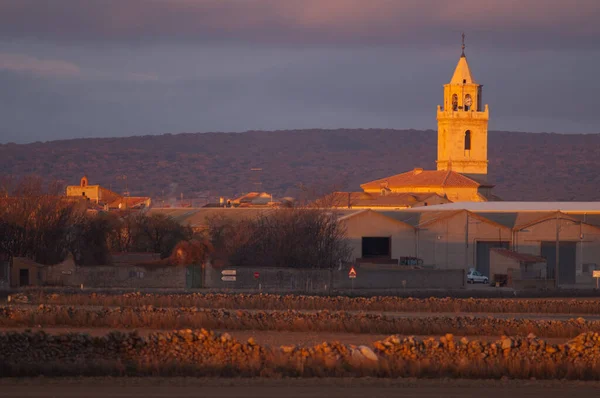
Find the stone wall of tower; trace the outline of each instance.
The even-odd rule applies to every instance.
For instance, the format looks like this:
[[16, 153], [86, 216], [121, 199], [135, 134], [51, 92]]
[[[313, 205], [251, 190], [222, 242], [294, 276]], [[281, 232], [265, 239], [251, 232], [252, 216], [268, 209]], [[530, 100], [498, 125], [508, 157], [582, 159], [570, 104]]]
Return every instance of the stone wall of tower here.
[[442, 107], [438, 106], [437, 112], [438, 128], [438, 147], [437, 170], [450, 170], [466, 175], [482, 182], [486, 180], [488, 163], [487, 150], [489, 110], [487, 105], [483, 106], [482, 99], [482, 86], [474, 80], [464, 53], [464, 44], [463, 51], [449, 84], [444, 85], [444, 101]]
[[[452, 170], [464, 174], [478, 176], [487, 174], [487, 150], [489, 109], [486, 105], [483, 112], [442, 110], [438, 107], [437, 117], [438, 123], [438, 153], [437, 170]], [[470, 149], [465, 149], [466, 131], [470, 131]]]

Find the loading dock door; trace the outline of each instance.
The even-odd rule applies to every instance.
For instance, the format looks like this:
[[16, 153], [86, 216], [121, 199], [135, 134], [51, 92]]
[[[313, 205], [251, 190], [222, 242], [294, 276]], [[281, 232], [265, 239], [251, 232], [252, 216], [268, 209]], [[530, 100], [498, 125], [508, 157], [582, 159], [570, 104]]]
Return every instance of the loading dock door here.
[[[559, 251], [559, 285], [572, 284], [576, 284], [576, 252], [577, 242], [560, 242]], [[541, 256], [547, 259], [547, 277], [550, 279], [554, 279], [554, 273], [556, 261], [556, 241], [546, 241], [541, 243]]]
[[492, 275], [489, 274], [490, 270], [490, 249], [495, 248], [502, 248], [509, 249], [509, 242], [505, 241], [478, 241], [476, 247], [476, 270], [480, 272], [484, 275], [492, 279]]
[[391, 237], [362, 237], [362, 258], [370, 258], [391, 259]]
[[28, 286], [29, 284], [29, 269], [20, 269], [19, 272], [19, 286]]

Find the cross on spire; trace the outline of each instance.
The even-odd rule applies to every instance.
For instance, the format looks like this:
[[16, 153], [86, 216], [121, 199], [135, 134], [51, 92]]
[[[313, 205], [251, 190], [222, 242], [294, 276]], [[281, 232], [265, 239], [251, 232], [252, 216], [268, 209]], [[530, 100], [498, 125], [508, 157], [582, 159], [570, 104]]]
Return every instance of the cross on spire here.
[[462, 36], [462, 44], [461, 49], [462, 47], [462, 52], [461, 57], [465, 57], [465, 34], [463, 31]]

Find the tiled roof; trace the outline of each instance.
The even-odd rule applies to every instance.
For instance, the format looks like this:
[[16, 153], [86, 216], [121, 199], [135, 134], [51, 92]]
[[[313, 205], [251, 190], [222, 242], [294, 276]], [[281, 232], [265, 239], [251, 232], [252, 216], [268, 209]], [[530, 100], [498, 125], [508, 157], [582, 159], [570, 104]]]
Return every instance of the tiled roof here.
[[463, 211], [438, 211], [434, 212], [428, 211], [418, 211], [427, 207], [419, 207], [417, 211], [412, 210], [394, 211], [393, 210], [387, 211], [380, 211], [380, 213], [386, 216], [411, 225], [415, 227], [421, 227], [425, 225], [450, 218], [458, 214], [463, 213]]
[[514, 259], [520, 262], [531, 263], [545, 263], [546, 259], [542, 257], [521, 253], [516, 252], [508, 249], [500, 248], [492, 248], [491, 250], [506, 257]]
[[385, 195], [362, 192], [335, 192], [323, 199], [324, 204], [333, 207], [411, 207], [417, 204], [425, 202], [428, 199], [434, 197], [442, 201], [449, 202], [448, 200], [435, 193], [396, 193], [390, 192]]
[[257, 192], [251, 192], [232, 200], [232, 203], [250, 203], [261, 202], [268, 203], [271, 199], [272, 198], [271, 194], [264, 192], [261, 193]]
[[452, 171], [422, 170], [417, 169], [408, 172], [372, 181], [361, 185], [361, 189], [377, 189], [386, 188], [392, 190], [397, 187], [449, 187], [472, 188], [477, 188], [482, 185], [476, 181], [456, 172]]
[[121, 197], [114, 200], [108, 204], [108, 207], [112, 209], [118, 209], [121, 203], [121, 208], [125, 209], [129, 209], [138, 207], [146, 203], [150, 198], [148, 197]]

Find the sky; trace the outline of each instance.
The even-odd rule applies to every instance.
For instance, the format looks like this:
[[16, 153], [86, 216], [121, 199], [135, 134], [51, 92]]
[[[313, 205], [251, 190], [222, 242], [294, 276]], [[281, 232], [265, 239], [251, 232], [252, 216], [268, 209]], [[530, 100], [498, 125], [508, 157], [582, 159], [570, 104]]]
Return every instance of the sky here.
[[596, 0], [131, 0], [0, 0], [0, 143], [18, 143], [89, 137], [109, 137], [168, 133], [326, 128], [363, 128], [436, 129], [435, 109], [442, 101], [442, 85], [449, 82], [460, 55], [461, 33], [466, 32], [466, 53], [474, 78], [484, 86], [484, 102], [490, 104], [490, 130], [600, 134], [600, 77], [600, 3]]

